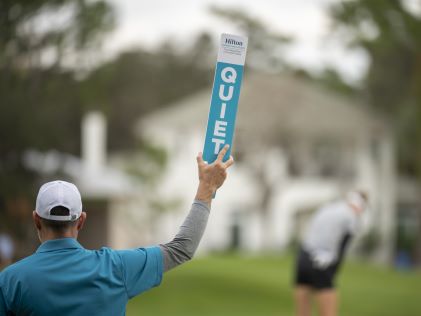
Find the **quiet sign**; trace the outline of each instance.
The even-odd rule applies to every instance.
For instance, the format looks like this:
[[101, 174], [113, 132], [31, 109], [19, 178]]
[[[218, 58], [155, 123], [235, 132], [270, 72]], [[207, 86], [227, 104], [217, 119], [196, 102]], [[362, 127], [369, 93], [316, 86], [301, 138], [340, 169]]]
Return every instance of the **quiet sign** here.
[[224, 158], [224, 162], [230, 157], [236, 117], [244, 66], [247, 44], [247, 38], [228, 34], [222, 34], [219, 49], [212, 92], [210, 109], [209, 113], [203, 156], [204, 161], [211, 163], [215, 160], [219, 152], [225, 144], [229, 144], [230, 148]]

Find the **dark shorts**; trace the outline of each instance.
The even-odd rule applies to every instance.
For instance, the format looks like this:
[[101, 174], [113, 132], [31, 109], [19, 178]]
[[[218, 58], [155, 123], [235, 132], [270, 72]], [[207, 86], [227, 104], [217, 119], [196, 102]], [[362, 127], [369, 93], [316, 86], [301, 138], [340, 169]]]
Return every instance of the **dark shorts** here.
[[324, 269], [320, 269], [314, 266], [309, 253], [303, 249], [300, 249], [297, 257], [295, 269], [295, 285], [301, 285], [308, 286], [316, 290], [330, 289], [335, 287], [334, 280], [339, 265], [338, 261]]

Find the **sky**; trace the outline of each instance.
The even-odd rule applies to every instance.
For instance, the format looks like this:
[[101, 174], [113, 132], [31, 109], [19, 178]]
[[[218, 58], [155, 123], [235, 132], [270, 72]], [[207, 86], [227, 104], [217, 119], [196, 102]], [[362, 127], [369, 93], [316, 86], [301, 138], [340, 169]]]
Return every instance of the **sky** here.
[[208, 31], [217, 40], [221, 33], [239, 33], [232, 25], [217, 18], [210, 13], [208, 8], [212, 5], [220, 7], [241, 9], [264, 22], [271, 30], [290, 35], [294, 38], [294, 42], [286, 52], [286, 59], [290, 62], [316, 72], [326, 66], [333, 66], [350, 82], [356, 82], [362, 77], [367, 67], [368, 59], [364, 52], [360, 50], [351, 50], [345, 47], [341, 40], [331, 32], [332, 24], [326, 9], [328, 5], [339, 0], [192, 0], [157, 0], [151, 1], [129, 0], [108, 0], [115, 8], [117, 20], [117, 26], [105, 45], [105, 49], [108, 54], [114, 55], [123, 50], [139, 46], [152, 48], [166, 39], [170, 39], [180, 45], [184, 45], [193, 37], [203, 31]]

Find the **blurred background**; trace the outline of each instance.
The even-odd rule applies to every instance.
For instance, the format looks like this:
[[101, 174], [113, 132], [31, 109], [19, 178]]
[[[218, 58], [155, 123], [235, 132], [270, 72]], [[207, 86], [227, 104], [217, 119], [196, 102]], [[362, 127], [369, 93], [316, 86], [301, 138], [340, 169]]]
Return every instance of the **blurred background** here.
[[161, 287], [131, 301], [128, 307], [128, 315], [289, 315], [293, 312], [291, 287], [294, 252], [311, 215], [323, 203], [339, 198], [352, 189], [364, 189], [370, 196], [370, 211], [365, 215], [362, 231], [352, 245], [350, 256], [339, 278], [342, 315], [420, 316], [421, 261], [421, 0], [364, 0], [342, 1], [328, 0], [242, 1], [192, 0], [179, 1], [91, 0], [0, 0], [0, 269], [32, 253], [39, 245], [31, 218], [38, 188], [43, 182], [58, 179], [74, 182], [80, 189], [89, 219], [79, 239], [86, 248], [106, 246], [121, 248], [144, 246], [169, 241], [177, 231], [194, 197], [197, 181], [195, 156], [203, 147], [219, 35], [224, 32], [249, 36], [249, 44], [233, 149], [236, 163], [214, 201], [212, 215], [196, 260], [167, 274]]

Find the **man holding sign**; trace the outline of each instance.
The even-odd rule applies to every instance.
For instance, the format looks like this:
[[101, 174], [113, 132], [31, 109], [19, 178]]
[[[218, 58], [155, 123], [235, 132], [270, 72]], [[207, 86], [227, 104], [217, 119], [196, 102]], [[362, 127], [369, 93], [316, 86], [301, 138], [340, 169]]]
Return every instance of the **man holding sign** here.
[[87, 250], [77, 242], [78, 233], [82, 229], [87, 216], [82, 210], [81, 196], [75, 185], [64, 181], [53, 181], [45, 184], [39, 189], [33, 219], [41, 244], [36, 253], [16, 263], [0, 273], [0, 315], [66, 316], [75, 315], [125, 315], [125, 308], [128, 300], [160, 284], [163, 273], [191, 259], [195, 253], [205, 229], [210, 211], [212, 199], [216, 191], [225, 181], [228, 169], [234, 162], [229, 150], [232, 142], [247, 42], [246, 38], [222, 34], [218, 59], [203, 157], [201, 152], [197, 158], [199, 183], [196, 196], [189, 213], [178, 233], [172, 241], [154, 247], [119, 250], [104, 248], [97, 250]]
[[207, 224], [213, 194], [225, 181], [228, 169], [233, 163], [232, 157], [224, 163], [223, 158], [227, 153], [230, 146], [226, 145], [218, 154], [217, 159], [211, 164], [206, 164], [200, 152], [197, 158], [199, 183], [196, 196], [189, 213], [175, 238], [168, 243], [152, 247], [123, 250], [115, 250], [105, 247], [98, 250], [87, 250], [77, 242], [78, 232], [82, 229], [87, 215], [82, 210], [81, 196], [75, 185], [64, 181], [53, 181], [45, 184], [39, 189], [33, 219], [41, 244], [36, 253], [10, 266], [0, 273], [0, 315], [65, 316], [93, 315], [110, 316], [125, 315], [127, 300], [160, 284], [163, 273], [191, 259], [196, 251]]

